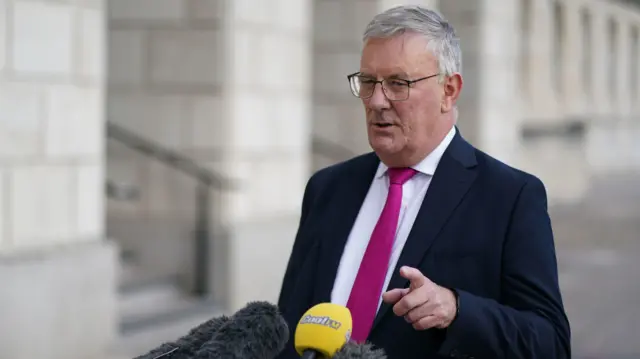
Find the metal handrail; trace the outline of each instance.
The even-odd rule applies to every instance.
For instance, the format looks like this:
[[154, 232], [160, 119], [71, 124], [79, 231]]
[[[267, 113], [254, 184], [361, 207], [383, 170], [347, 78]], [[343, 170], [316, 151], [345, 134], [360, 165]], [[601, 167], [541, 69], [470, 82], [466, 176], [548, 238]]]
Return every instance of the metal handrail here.
[[197, 163], [192, 159], [178, 152], [151, 140], [147, 139], [124, 127], [107, 120], [106, 127], [106, 131], [107, 137], [114, 139], [132, 149], [140, 153], [142, 153], [174, 168], [188, 175], [197, 179], [201, 182], [219, 189], [230, 189], [235, 187], [232, 182], [224, 178], [220, 175]]
[[111, 121], [106, 121], [106, 136], [119, 142], [128, 147], [163, 163], [187, 175], [196, 179], [198, 183], [195, 194], [196, 214], [194, 237], [195, 276], [194, 281], [194, 292], [199, 295], [208, 294], [210, 288], [209, 273], [210, 269], [209, 264], [210, 233], [211, 209], [211, 188], [222, 189], [235, 189], [236, 187], [233, 182], [200, 165], [195, 161], [178, 152], [160, 144], [145, 138]]

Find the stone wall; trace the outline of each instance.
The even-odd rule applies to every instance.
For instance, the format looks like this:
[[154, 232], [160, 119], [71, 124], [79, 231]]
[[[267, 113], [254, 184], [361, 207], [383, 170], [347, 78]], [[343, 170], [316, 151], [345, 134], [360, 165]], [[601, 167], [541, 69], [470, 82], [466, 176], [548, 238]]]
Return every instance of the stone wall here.
[[[83, 359], [102, 354], [115, 335], [115, 250], [104, 238], [103, 205], [104, 168], [103, 155], [105, 30], [103, 1], [85, 0], [65, 2], [2, 0], [0, 4], [0, 280], [3, 284], [0, 295], [0, 357], [13, 359], [52, 358]], [[55, 333], [65, 332], [65, 336], [56, 338]]]
[[[309, 171], [308, 164], [310, 137], [311, 1], [283, 0], [264, 2], [242, 1], [114, 1], [110, 2], [109, 87], [108, 116], [110, 120], [172, 149], [177, 150], [230, 179], [240, 188], [236, 191], [215, 191], [215, 222], [225, 228], [212, 241], [214, 295], [231, 309], [259, 295], [274, 299], [278, 291], [277, 285], [293, 240], [301, 198]], [[193, 261], [189, 248], [194, 219], [194, 181], [159, 163], [137, 157], [116, 143], [109, 143], [109, 177], [139, 185], [143, 192], [140, 201], [133, 203], [109, 202], [109, 214], [112, 226], [124, 244], [140, 242], [140, 238], [127, 239], [139, 224], [152, 228], [154, 223], [172, 222], [183, 234], [162, 241], [174, 249], [166, 256], [174, 258], [170, 271]], [[252, 257], [253, 251], [277, 253], [272, 256]], [[255, 283], [265, 283], [266, 287], [257, 287]], [[146, 246], [154, 246], [155, 237]]]

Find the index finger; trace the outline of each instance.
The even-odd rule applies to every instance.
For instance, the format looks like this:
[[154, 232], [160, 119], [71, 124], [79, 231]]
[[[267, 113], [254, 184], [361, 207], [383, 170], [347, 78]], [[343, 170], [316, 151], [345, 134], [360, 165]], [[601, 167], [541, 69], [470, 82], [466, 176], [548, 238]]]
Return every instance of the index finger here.
[[413, 290], [422, 286], [429, 282], [429, 281], [418, 269], [406, 266], [403, 266], [400, 270], [400, 275], [404, 278], [409, 280], [411, 284], [410, 286], [411, 290]]

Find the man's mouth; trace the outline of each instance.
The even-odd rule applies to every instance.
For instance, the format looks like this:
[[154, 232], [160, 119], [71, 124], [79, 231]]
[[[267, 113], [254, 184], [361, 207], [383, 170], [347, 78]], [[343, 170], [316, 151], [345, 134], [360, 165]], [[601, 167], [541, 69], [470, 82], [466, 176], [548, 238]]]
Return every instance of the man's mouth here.
[[390, 127], [393, 125], [390, 123], [374, 123], [374, 126], [380, 128], [385, 128]]

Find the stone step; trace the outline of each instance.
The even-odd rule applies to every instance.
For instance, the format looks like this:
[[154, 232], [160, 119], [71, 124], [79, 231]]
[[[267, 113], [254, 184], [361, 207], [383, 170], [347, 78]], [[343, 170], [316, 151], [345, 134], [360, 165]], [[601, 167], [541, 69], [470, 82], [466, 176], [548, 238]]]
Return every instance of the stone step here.
[[175, 340], [188, 333], [190, 329], [211, 318], [222, 314], [221, 310], [211, 301], [191, 296], [170, 282], [160, 282], [122, 292], [119, 299], [120, 327], [120, 336], [114, 345], [110, 354], [114, 358], [131, 358], [144, 353], [166, 342]]

